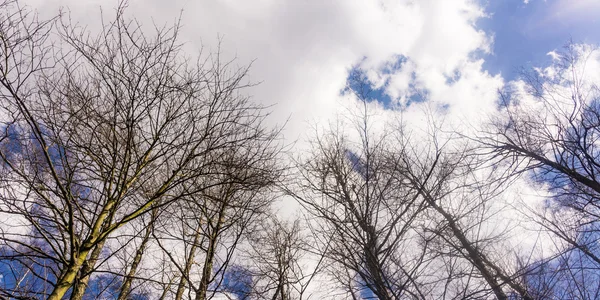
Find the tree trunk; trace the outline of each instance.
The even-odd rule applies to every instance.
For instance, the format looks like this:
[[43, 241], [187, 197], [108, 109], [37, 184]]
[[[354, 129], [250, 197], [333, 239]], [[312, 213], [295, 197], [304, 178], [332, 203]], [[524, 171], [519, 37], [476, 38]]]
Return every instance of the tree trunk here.
[[212, 234], [209, 239], [209, 243], [203, 268], [202, 275], [199, 288], [196, 294], [196, 300], [202, 300], [206, 299], [207, 292], [210, 281], [212, 275], [212, 271], [215, 253], [217, 245], [219, 234], [222, 225], [224, 221], [225, 214], [225, 210], [227, 206], [227, 202], [228, 201], [224, 200], [221, 205], [216, 225]]
[[72, 287], [75, 280], [83, 265], [86, 260], [89, 249], [76, 254], [65, 271], [58, 279], [54, 289], [49, 296], [47, 300], [61, 300], [68, 290]]
[[365, 259], [366, 267], [373, 281], [373, 285], [375, 289], [372, 291], [382, 300], [391, 300], [392, 298], [389, 294], [388, 290], [386, 286], [382, 268], [377, 255], [377, 238], [372, 226], [369, 226], [367, 230], [368, 230], [368, 240], [365, 246]]
[[131, 264], [130, 269], [126, 276], [120, 289], [119, 295], [117, 300], [125, 300], [129, 296], [132, 283], [134, 277], [145, 250], [145, 247], [150, 238], [153, 228], [155, 219], [157, 213], [155, 208], [152, 212], [151, 220], [147, 227], [141, 244], [138, 248], [136, 252], [135, 256]]
[[207, 251], [205, 261], [202, 272], [202, 276], [198, 290], [196, 294], [196, 300], [202, 300], [206, 299], [206, 296], [211, 277], [215, 251], [216, 246], [217, 234], [213, 234], [209, 241], [209, 245]]
[[70, 300], [81, 300], [87, 288], [89, 281], [91, 273], [97, 262], [102, 250], [103, 246], [105, 242], [103, 241], [95, 246], [91, 254], [90, 253], [90, 258], [85, 261], [84, 262], [79, 272], [79, 278], [74, 282]]
[[201, 236], [200, 229], [201, 224], [199, 223], [197, 228], [195, 234], [191, 249], [190, 248], [190, 253], [187, 258], [183, 273], [180, 279], [176, 293], [175, 300], [181, 300], [187, 283], [187, 279], [189, 275], [190, 270], [194, 261], [195, 253]]

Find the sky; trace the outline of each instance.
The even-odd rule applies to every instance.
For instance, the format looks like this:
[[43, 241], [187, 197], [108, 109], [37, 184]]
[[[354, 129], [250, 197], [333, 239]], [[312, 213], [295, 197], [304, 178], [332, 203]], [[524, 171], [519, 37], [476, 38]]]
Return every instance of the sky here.
[[[356, 99], [347, 90], [349, 75], [358, 73], [370, 83], [374, 100], [370, 104], [374, 119], [381, 122], [400, 118], [418, 139], [426, 135], [432, 120], [445, 130], [467, 133], [497, 114], [498, 91], [518, 80], [520, 72], [534, 67], [543, 69], [554, 62], [550, 53], [559, 52], [568, 41], [596, 45], [600, 43], [600, 0], [383, 0], [361, 1], [337, 0], [129, 0], [126, 13], [138, 19], [146, 33], [152, 34], [153, 24], [170, 26], [179, 20], [182, 27], [179, 36], [189, 54], [221, 52], [222, 57], [233, 59], [241, 66], [251, 64], [249, 80], [258, 84], [246, 91], [254, 101], [264, 104], [271, 110], [270, 125], [285, 125], [282, 136], [296, 156], [308, 147], [312, 136], [351, 114], [356, 107]], [[102, 15], [108, 19], [118, 0], [25, 0], [43, 17], [54, 16], [62, 6], [65, 16], [94, 32], [100, 28]], [[291, 201], [282, 201], [284, 207], [290, 206]]]
[[480, 19], [479, 26], [494, 37], [493, 53], [485, 57], [484, 68], [493, 73], [501, 73], [505, 79], [511, 80], [517, 77], [521, 68], [528, 68], [548, 64], [549, 57], [544, 55], [551, 51], [559, 50], [570, 41], [577, 43], [600, 44], [600, 1], [594, 0], [532, 0], [528, 1], [518, 0], [504, 0], [502, 1], [490, 1], [486, 3], [488, 13], [491, 17]]
[[[521, 69], [544, 68], [553, 63], [553, 55], [569, 41], [593, 45], [600, 44], [600, 0], [374, 0], [368, 1], [332, 0], [130, 0], [127, 14], [138, 19], [150, 35], [154, 25], [172, 24], [180, 18], [182, 26], [180, 37], [188, 54], [215, 52], [219, 48], [225, 58], [236, 59], [235, 63], [241, 65], [252, 64], [248, 80], [258, 84], [246, 91], [254, 100], [270, 107], [272, 114], [268, 122], [275, 124], [286, 124], [283, 133], [286, 141], [301, 148], [316, 126], [326, 126], [336, 118], [349, 112], [356, 103], [351, 93], [345, 92], [350, 74], [360, 74], [371, 84], [374, 100], [370, 104], [380, 119], [394, 118], [401, 112], [403, 120], [416, 131], [425, 130], [430, 112], [450, 129], [462, 128], [483, 122], [497, 110], [498, 90], [518, 80]], [[100, 6], [105, 17], [118, 5], [118, 0], [25, 0], [44, 17], [56, 15], [62, 6], [71, 19], [94, 32], [100, 28]], [[596, 56], [597, 63], [586, 72], [600, 74], [600, 56]]]
[[[419, 0], [386, 0], [366, 1], [266, 0], [246, 1], [224, 0], [130, 0], [128, 13], [138, 19], [150, 33], [152, 24], [171, 24], [181, 17], [181, 41], [186, 42], [186, 51], [192, 55], [202, 48], [204, 53], [216, 51], [218, 43], [224, 56], [236, 59], [239, 65], [252, 64], [249, 80], [260, 84], [247, 91], [255, 101], [272, 106], [271, 123], [286, 124], [284, 134], [287, 141], [302, 141], [315, 124], [323, 124], [343, 113], [352, 100], [348, 93], [341, 93], [351, 72], [359, 70], [371, 83], [379, 109], [395, 108], [404, 112], [406, 120], [424, 120], [423, 111], [442, 111], [450, 124], [477, 122], [495, 109], [498, 90], [511, 80], [517, 80], [522, 68], [542, 67], [552, 62], [547, 53], [558, 50], [568, 42], [600, 44], [600, 0]], [[42, 15], [53, 15], [62, 7], [66, 7], [72, 19], [93, 30], [99, 26], [100, 8], [106, 16], [118, 2], [114, 0], [27, 0]]]

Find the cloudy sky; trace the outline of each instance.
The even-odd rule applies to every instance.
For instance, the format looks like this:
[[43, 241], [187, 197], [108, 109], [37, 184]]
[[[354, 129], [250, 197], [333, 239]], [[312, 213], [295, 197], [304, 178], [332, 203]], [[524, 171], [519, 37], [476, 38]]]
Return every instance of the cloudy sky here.
[[[547, 53], [558, 50], [570, 40], [579, 43], [598, 44], [600, 39], [600, 0], [500, 0], [496, 1], [456, 0], [384, 0], [362, 1], [334, 0], [322, 1], [300, 0], [131, 0], [128, 12], [147, 24], [171, 24], [181, 15], [183, 27], [181, 38], [191, 54], [202, 47], [207, 51], [214, 51], [220, 36], [222, 52], [229, 57], [236, 57], [240, 66], [252, 62], [251, 80], [262, 83], [248, 92], [258, 101], [273, 106], [273, 121], [282, 123], [289, 119], [285, 133], [289, 140], [302, 139], [309, 125], [329, 118], [343, 107], [349, 96], [340, 93], [346, 84], [349, 70], [360, 70], [378, 91], [375, 95], [383, 107], [402, 108], [406, 116], [418, 116], [425, 105], [430, 109], [443, 111], [451, 118], [459, 120], [475, 120], [493, 111], [498, 89], [510, 81], [518, 79], [520, 68], [543, 67], [552, 61]], [[105, 13], [115, 7], [118, 1], [84, 0], [29, 0], [30, 4], [42, 14], [55, 14], [60, 6], [69, 8], [72, 18], [92, 29], [98, 26], [101, 5]]]
[[[304, 141], [315, 124], [324, 123], [347, 111], [353, 100], [351, 95], [343, 93], [349, 74], [355, 70], [365, 75], [375, 92], [376, 101], [371, 104], [378, 108], [382, 117], [401, 111], [405, 120], [421, 120], [426, 118], [424, 111], [432, 111], [452, 125], [475, 124], [493, 114], [497, 107], [498, 90], [518, 79], [521, 69], [544, 68], [552, 64], [554, 54], [570, 41], [593, 45], [600, 44], [600, 0], [324, 0], [130, 0], [127, 13], [138, 19], [151, 34], [152, 24], [172, 24], [181, 18], [181, 41], [186, 42], [186, 51], [192, 55], [201, 48], [205, 52], [215, 52], [220, 41], [222, 54], [242, 65], [252, 64], [250, 80], [259, 84], [247, 91], [255, 101], [271, 106], [273, 112], [270, 122], [286, 125], [284, 133], [287, 142]], [[54, 16], [62, 6], [74, 20], [94, 31], [100, 27], [100, 6], [106, 15], [118, 4], [118, 0], [26, 0], [43, 16]], [[600, 75], [600, 55], [596, 55], [586, 72]], [[417, 127], [426, 126], [426, 122], [409, 122]]]

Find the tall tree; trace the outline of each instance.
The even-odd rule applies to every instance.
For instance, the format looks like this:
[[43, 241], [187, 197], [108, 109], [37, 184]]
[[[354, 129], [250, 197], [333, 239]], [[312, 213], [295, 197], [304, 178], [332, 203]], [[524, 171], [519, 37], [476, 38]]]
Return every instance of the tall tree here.
[[250, 238], [248, 248], [244, 256], [247, 266], [248, 274], [253, 281], [252, 290], [249, 294], [251, 298], [280, 300], [309, 299], [313, 294], [309, 289], [322, 268], [324, 256], [320, 255], [314, 255], [311, 244], [311, 237], [307, 235], [306, 227], [299, 218], [293, 221], [283, 221], [275, 216], [271, 216], [263, 221], [254, 235]]
[[350, 115], [350, 124], [343, 124], [315, 135], [312, 152], [299, 163], [300, 180], [295, 191], [290, 191], [316, 220], [317, 235], [330, 245], [324, 256], [331, 262], [329, 273], [353, 299], [373, 296], [382, 299], [421, 298], [491, 298], [507, 299], [514, 294], [526, 299], [532, 299], [520, 276], [523, 272], [513, 257], [501, 257], [497, 252], [505, 238], [504, 232], [490, 230], [488, 221], [495, 212], [493, 208], [505, 186], [503, 181], [497, 182], [493, 173], [485, 177], [481, 167], [488, 161], [470, 153], [471, 148], [466, 140], [455, 140], [455, 136], [444, 136], [433, 119], [429, 119], [428, 128], [414, 134], [402, 122], [398, 127], [391, 122], [377, 120], [368, 97], [368, 85], [358, 73], [351, 87], [358, 99], [359, 106], [358, 113]]
[[401, 179], [398, 173], [403, 171], [390, 163], [388, 154], [392, 148], [401, 156], [405, 145], [392, 145], [384, 132], [377, 136], [372, 130], [368, 102], [364, 99], [355, 126], [358, 138], [355, 143], [342, 131], [332, 131], [316, 135], [311, 154], [299, 163], [301, 180], [296, 191], [291, 192], [316, 220], [316, 231], [328, 245], [325, 256], [335, 267], [330, 269], [330, 273], [352, 297], [371, 293], [380, 299], [395, 299], [410, 295], [419, 298], [424, 297], [418, 278], [421, 270], [428, 264], [427, 245], [414, 242], [418, 235], [415, 230], [418, 215], [428, 207], [419, 191]]
[[[524, 73], [521, 80], [501, 92], [500, 114], [495, 117], [489, 128], [481, 133], [478, 139], [495, 159], [495, 163], [507, 167], [509, 177], [523, 176], [551, 194], [545, 207], [528, 209], [526, 213], [552, 237], [557, 257], [531, 266], [538, 279], [529, 283], [539, 288], [540, 272], [547, 273], [546, 277], [563, 278], [570, 277], [567, 285], [561, 284], [559, 289], [568, 288], [575, 294], [582, 292], [581, 299], [593, 299], [586, 292], [596, 288], [586, 284], [579, 277], [597, 278], [600, 271], [600, 251], [598, 247], [599, 211], [600, 180], [598, 176], [600, 169], [598, 142], [600, 138], [600, 91], [585, 66], [590, 60], [599, 60], [599, 52], [591, 47], [570, 43], [548, 69]], [[572, 257], [586, 257], [586, 263], [573, 263]], [[539, 291], [540, 296], [552, 291], [551, 284]], [[555, 273], [562, 269], [561, 276], [552, 276], [547, 272]]]
[[[138, 22], [124, 17], [124, 3], [117, 10], [114, 19], [106, 21], [97, 36], [63, 18], [58, 23], [42, 22], [12, 1], [1, 1], [0, 37], [3, 45], [0, 51], [0, 81], [2, 128], [0, 153], [2, 178], [0, 182], [0, 210], [20, 226], [4, 227], [0, 235], [1, 259], [28, 269], [28, 276], [41, 280], [43, 284], [27, 287], [32, 291], [49, 299], [60, 299], [69, 293], [72, 299], [81, 299], [92, 274], [107, 257], [102, 257], [107, 241], [131, 222], [147, 214], [236, 179], [215, 182], [201, 179], [231, 173], [220, 167], [237, 162], [225, 153], [233, 152], [258, 161], [274, 158], [276, 131], [265, 130], [262, 123], [266, 115], [262, 108], [250, 102], [239, 90], [249, 86], [245, 79], [248, 67], [234, 68], [233, 61], [223, 61], [219, 53], [201, 56], [197, 59], [186, 58], [177, 39], [179, 26], [157, 28], [153, 35], [144, 34]], [[61, 48], [47, 41], [52, 31], [57, 33]], [[15, 290], [24, 288], [20, 283], [10, 287]]]

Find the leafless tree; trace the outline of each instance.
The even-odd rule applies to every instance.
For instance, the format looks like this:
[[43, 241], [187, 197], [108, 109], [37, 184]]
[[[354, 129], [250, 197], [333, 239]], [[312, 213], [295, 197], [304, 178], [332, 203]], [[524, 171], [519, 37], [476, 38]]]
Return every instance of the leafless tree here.
[[[589, 58], [596, 59], [597, 51], [589, 47], [570, 43], [552, 66], [552, 75], [541, 70], [524, 73], [520, 82], [501, 92], [500, 116], [495, 118], [488, 130], [481, 132], [478, 139], [496, 160], [497, 164], [506, 167], [506, 177], [525, 177], [550, 192], [546, 207], [528, 209], [527, 213], [555, 239], [554, 243], [559, 252], [557, 257], [531, 267], [538, 276], [529, 283], [539, 289], [543, 287], [540, 283], [553, 278], [561, 282], [556, 289], [563, 290], [568, 287], [573, 293], [583, 293], [573, 298], [594, 299], [597, 294], [596, 284], [591, 285], [586, 283], [597, 276], [600, 265], [600, 255], [598, 230], [600, 213], [598, 198], [600, 194], [598, 147], [600, 135], [600, 91], [595, 82], [590, 81], [586, 65]], [[549, 283], [544, 290], [540, 290], [541, 295], [552, 295], [555, 291]], [[573, 264], [573, 257], [584, 258], [585, 263]], [[585, 276], [589, 280], [581, 280]], [[559, 276], [552, 275], [561, 272]]]
[[298, 218], [293, 221], [281, 221], [274, 215], [264, 221], [249, 242], [249, 249], [244, 256], [248, 266], [249, 274], [253, 280], [251, 297], [257, 299], [289, 300], [296, 299], [308, 299], [311, 294], [308, 289], [323, 266], [323, 255], [315, 255], [312, 249], [310, 236], [306, 234], [307, 228]]
[[394, 145], [385, 138], [386, 133], [375, 135], [371, 128], [368, 104], [365, 99], [355, 124], [358, 141], [354, 142], [342, 131], [329, 131], [317, 134], [312, 146], [313, 152], [299, 164], [302, 179], [298, 187], [299, 192], [291, 192], [316, 219], [316, 232], [328, 245], [325, 256], [331, 263], [330, 274], [339, 282], [352, 298], [371, 294], [381, 299], [397, 299], [405, 297], [425, 298], [419, 282], [420, 271], [427, 266], [429, 259], [426, 244], [417, 244], [416, 217], [428, 207], [424, 199], [409, 183], [399, 180], [401, 169], [391, 164], [388, 155], [394, 149], [398, 155], [402, 155], [405, 145]]
[[[374, 122], [369, 102], [362, 92], [356, 92], [362, 107], [350, 120], [356, 130], [340, 131], [340, 126], [315, 135], [311, 154], [301, 160], [299, 167], [302, 179], [295, 192], [291, 192], [317, 220], [317, 235], [331, 245], [326, 252], [326, 258], [331, 262], [330, 275], [345, 288], [349, 297], [355, 299], [373, 296], [380, 299], [425, 298], [488, 298], [509, 299], [513, 294], [525, 299], [532, 299], [522, 279], [524, 268], [518, 267], [515, 258], [498, 255], [496, 246], [502, 242], [504, 232], [484, 235], [485, 228], [493, 225], [488, 222], [491, 204], [503, 191], [503, 181], [496, 183], [494, 175], [483, 178], [477, 175], [480, 165], [484, 163], [479, 156], [469, 155], [470, 145], [465, 142], [447, 145], [448, 138], [437, 137], [440, 131], [430, 119], [431, 130], [418, 137], [406, 131], [402, 123], [398, 126], [385, 125], [373, 131]], [[365, 86], [359, 83], [352, 89]]]
[[[190, 296], [193, 292], [196, 299], [210, 299], [218, 292], [222, 292], [227, 289], [222, 286], [223, 277], [235, 259], [238, 246], [255, 230], [256, 224], [268, 211], [276, 193], [268, 187], [275, 183], [277, 170], [275, 165], [265, 165], [274, 161], [270, 157], [264, 156], [253, 156], [254, 162], [246, 160], [243, 165], [238, 165], [232, 156], [227, 161], [231, 164], [227, 169], [233, 172], [227, 175], [228, 181], [190, 196], [185, 202], [172, 207], [175, 211], [165, 222], [155, 237], [159, 245], [169, 257], [172, 264], [176, 266], [178, 281], [174, 299], [182, 299], [187, 290]], [[178, 248], [182, 253], [173, 253], [172, 243], [182, 245]], [[261, 170], [256, 173], [251, 170]], [[225, 179], [219, 178], [219, 182]]]
[[[503, 225], [490, 223], [489, 218], [494, 214], [493, 203], [504, 190], [504, 185], [496, 183], [496, 177], [477, 178], [476, 174], [481, 163], [478, 156], [469, 155], [468, 147], [460, 146], [450, 150], [447, 145], [439, 144], [434, 136], [432, 142], [418, 153], [404, 156], [403, 162], [399, 162], [403, 167], [402, 176], [418, 190], [431, 209], [427, 213], [434, 222], [424, 230], [427, 237], [432, 239], [430, 251], [437, 251], [444, 260], [446, 286], [443, 293], [444, 297], [487, 298], [490, 291], [498, 299], [508, 299], [510, 294], [516, 294], [523, 299], [533, 299], [519, 278], [522, 270], [516, 266], [516, 261], [512, 257], [501, 259], [496, 251], [505, 238], [503, 230], [498, 230], [494, 233], [484, 233], [486, 227]], [[448, 290], [450, 284], [455, 284], [460, 282], [453, 292]]]
[[[277, 153], [276, 139], [277, 131], [264, 130], [263, 121], [266, 116], [263, 108], [252, 103], [239, 91], [249, 85], [245, 80], [248, 67], [236, 67], [234, 61], [223, 61], [219, 54], [200, 55], [198, 59], [186, 58], [177, 39], [179, 27], [156, 27], [153, 36], [145, 35], [137, 22], [124, 17], [124, 4], [117, 9], [115, 18], [103, 21], [103, 26], [96, 36], [63, 16], [58, 23], [37, 21], [36, 16], [12, 1], [2, 1], [0, 20], [0, 80], [2, 131], [0, 152], [2, 178], [0, 182], [0, 211], [12, 224], [3, 224], [0, 239], [3, 261], [20, 270], [26, 278], [5, 291], [13, 297], [24, 288], [31, 295], [59, 300], [69, 293], [72, 299], [81, 299], [93, 273], [115, 253], [106, 253], [105, 244], [134, 221], [159, 209], [201, 195], [205, 196], [221, 186], [241, 185], [241, 191], [250, 180], [238, 177], [274, 170], [266, 162]], [[52, 44], [48, 39], [52, 31], [56, 33], [59, 45]], [[238, 170], [234, 177], [229, 167]], [[128, 270], [135, 272], [133, 263]]]

